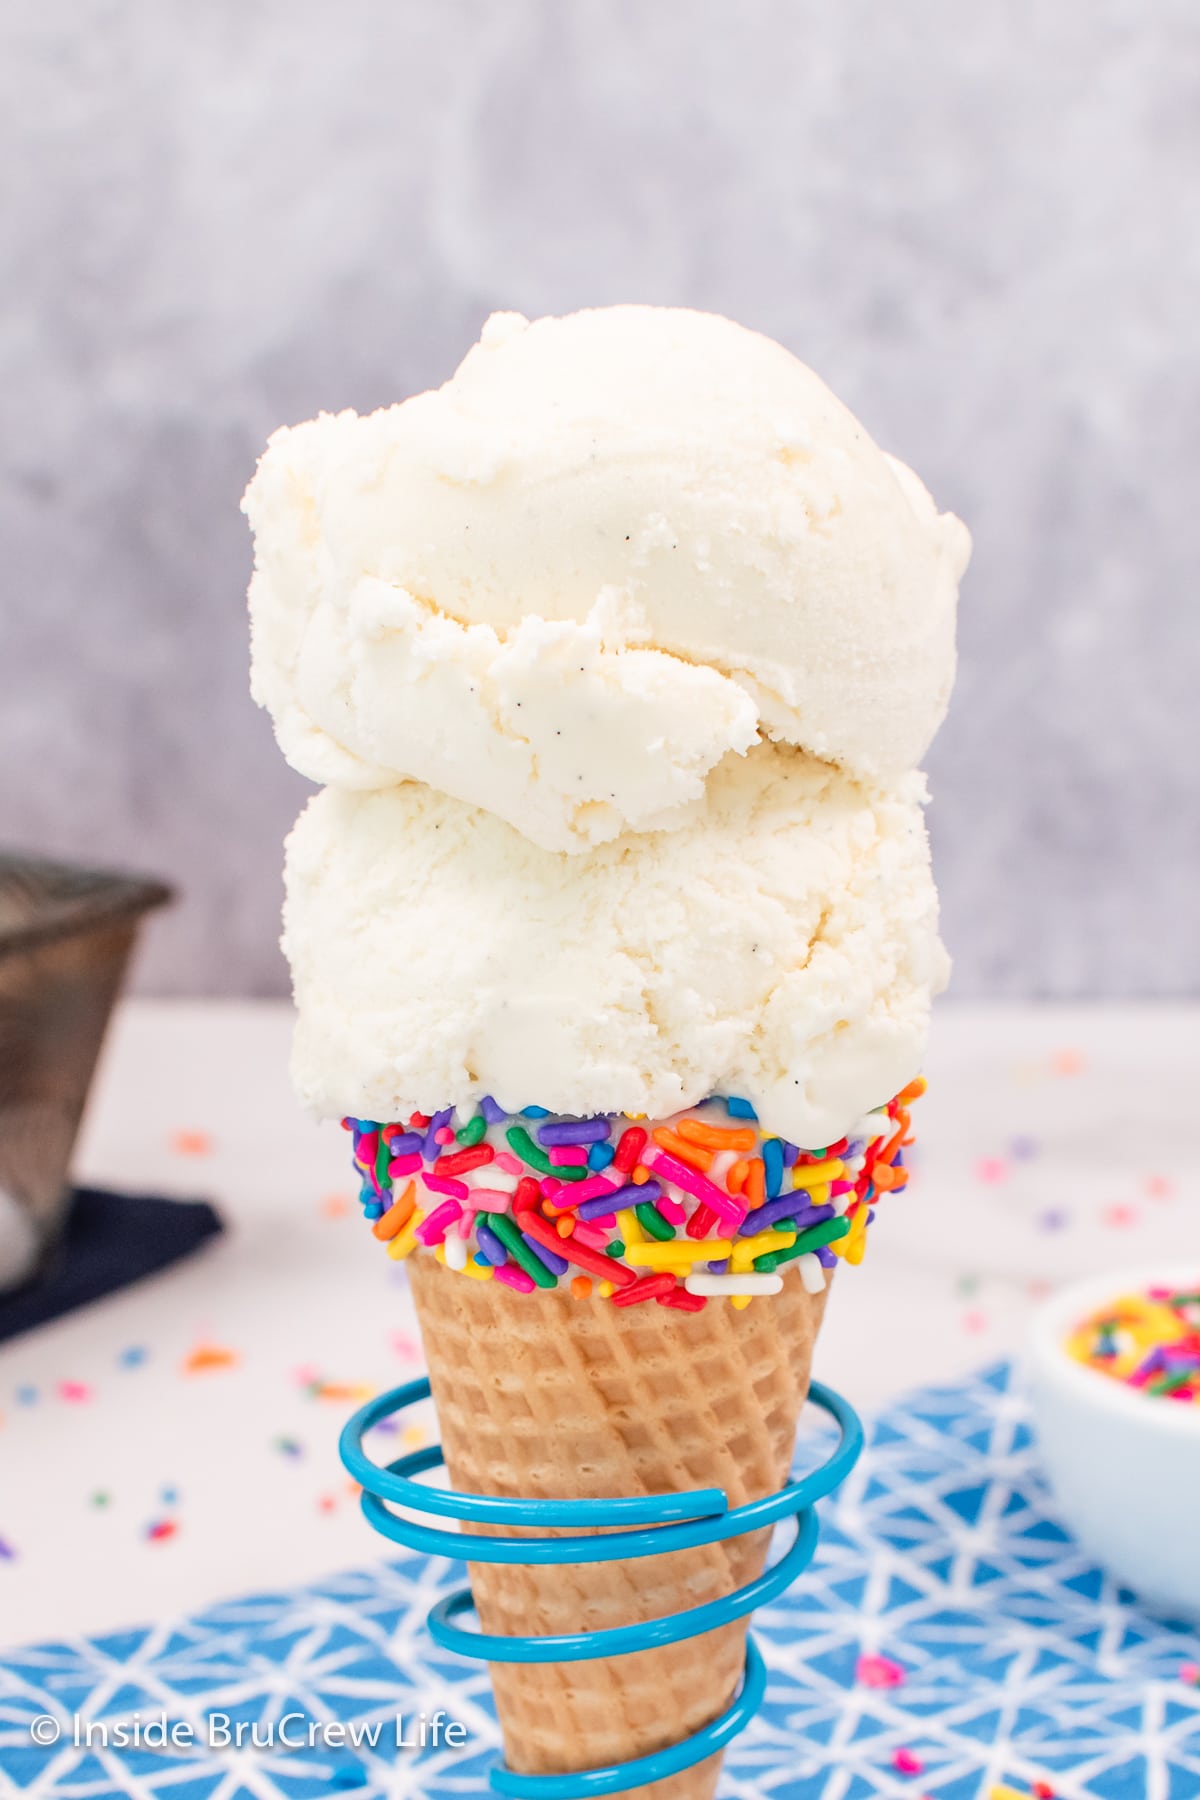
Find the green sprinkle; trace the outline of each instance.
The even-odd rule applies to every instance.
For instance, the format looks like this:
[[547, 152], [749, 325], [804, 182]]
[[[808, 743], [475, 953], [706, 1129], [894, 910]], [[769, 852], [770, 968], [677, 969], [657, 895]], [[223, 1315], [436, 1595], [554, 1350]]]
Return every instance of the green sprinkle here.
[[520, 1126], [513, 1126], [506, 1131], [507, 1142], [516, 1155], [543, 1175], [553, 1175], [567, 1182], [584, 1180], [591, 1172], [586, 1166], [572, 1165], [556, 1166], [552, 1164], [546, 1151], [536, 1144], [525, 1129]]
[[482, 1114], [478, 1114], [456, 1133], [456, 1141], [464, 1147], [474, 1147], [484, 1138], [487, 1128], [487, 1123]]
[[534, 1142], [525, 1128], [521, 1126], [513, 1126], [506, 1130], [506, 1139], [513, 1152], [524, 1161], [544, 1175], [551, 1173], [553, 1167], [546, 1152]]
[[391, 1179], [388, 1173], [388, 1165], [391, 1158], [391, 1153], [389, 1144], [385, 1142], [380, 1131], [375, 1164], [375, 1171], [378, 1184], [385, 1191], [391, 1188]]
[[676, 1234], [674, 1229], [662, 1216], [653, 1204], [643, 1202], [635, 1206], [635, 1216], [649, 1235], [658, 1241], [668, 1241], [674, 1239]]
[[500, 1214], [489, 1214], [487, 1222], [514, 1258], [541, 1288], [553, 1288], [557, 1286], [557, 1279], [530, 1249], [515, 1222], [510, 1217]]
[[613, 1239], [606, 1245], [604, 1253], [608, 1256], [618, 1258], [624, 1255], [626, 1246], [620, 1239]]
[[829, 1244], [847, 1235], [851, 1228], [851, 1221], [844, 1217], [836, 1217], [812, 1227], [800, 1234], [792, 1246], [766, 1254], [754, 1260], [754, 1270], [764, 1273], [774, 1272], [779, 1264], [792, 1260], [808, 1252]]
[[1197, 1369], [1191, 1365], [1174, 1370], [1147, 1385], [1146, 1393], [1153, 1396], [1168, 1395], [1188, 1384], [1197, 1373]]

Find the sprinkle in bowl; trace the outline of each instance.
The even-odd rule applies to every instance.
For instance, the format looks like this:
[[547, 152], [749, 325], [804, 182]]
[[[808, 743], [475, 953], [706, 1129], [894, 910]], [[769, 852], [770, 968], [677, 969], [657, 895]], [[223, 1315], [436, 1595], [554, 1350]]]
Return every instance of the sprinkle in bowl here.
[[[1200, 1401], [1179, 1393], [1174, 1360], [1132, 1353], [1132, 1342], [1164, 1297], [1200, 1294], [1200, 1263], [1135, 1268], [1074, 1283], [1058, 1291], [1035, 1315], [1030, 1328], [1028, 1370], [1040, 1445], [1046, 1469], [1067, 1524], [1112, 1575], [1152, 1607], [1179, 1619], [1200, 1620]], [[1089, 1361], [1080, 1360], [1080, 1329], [1086, 1325], [1095, 1331], [1098, 1353]], [[1122, 1377], [1103, 1370], [1105, 1356], [1132, 1372]], [[1186, 1338], [1195, 1308], [1181, 1312], [1181, 1337]]]

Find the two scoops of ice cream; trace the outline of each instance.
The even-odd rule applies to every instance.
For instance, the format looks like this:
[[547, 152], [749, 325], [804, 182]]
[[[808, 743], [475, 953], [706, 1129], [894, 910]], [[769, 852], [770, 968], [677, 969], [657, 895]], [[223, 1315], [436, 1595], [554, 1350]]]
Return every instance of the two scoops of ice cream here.
[[916, 768], [946, 709], [953, 674], [955, 601], [969, 540], [908, 469], [879, 450], [817, 377], [781, 347], [720, 317], [632, 305], [536, 321], [496, 314], [449, 383], [369, 416], [327, 415], [274, 435], [245, 497], [257, 554], [250, 592], [254, 688], [291, 763], [322, 786], [288, 842], [285, 940], [299, 1008], [293, 1070], [300, 1095], [320, 1113], [391, 1123], [492, 1097], [510, 1116], [533, 1104], [566, 1115], [670, 1115], [716, 1094], [743, 1097], [770, 1128], [804, 1149], [825, 1147], [910, 1081], [920, 1066], [931, 996], [945, 981]]
[[[946, 979], [917, 768], [948, 704], [966, 533], [788, 351], [722, 318], [633, 305], [533, 321], [497, 314], [446, 385], [370, 415], [330, 414], [273, 435], [244, 500], [254, 533], [253, 686], [291, 763], [320, 786], [288, 839], [284, 941], [298, 1003], [292, 1074], [303, 1101], [350, 1128], [366, 1218], [391, 1255], [409, 1263], [451, 1480], [469, 1493], [593, 1497], [721, 1486], [735, 1507], [784, 1481], [831, 1269], [859, 1259], [876, 1200], [906, 1183], [903, 1154], [933, 998]], [[691, 1641], [586, 1661], [492, 1668], [510, 1766], [556, 1774], [622, 1761], [670, 1745], [719, 1715], [742, 1671], [744, 1621]], [[763, 1568], [765, 1532], [660, 1557], [557, 1568], [473, 1565], [475, 1603], [485, 1631], [542, 1635], [627, 1625], [728, 1595]], [[704, 1800], [717, 1776], [715, 1758], [659, 1787], [659, 1799]]]

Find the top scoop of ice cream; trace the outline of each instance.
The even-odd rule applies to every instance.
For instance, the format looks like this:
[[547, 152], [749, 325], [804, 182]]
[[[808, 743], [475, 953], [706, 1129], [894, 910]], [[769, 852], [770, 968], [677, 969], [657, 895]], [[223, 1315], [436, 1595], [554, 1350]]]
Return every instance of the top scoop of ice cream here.
[[271, 711], [285, 756], [314, 781], [344, 787], [383, 788], [408, 777], [493, 813], [548, 850], [581, 851], [627, 832], [683, 825], [715, 766], [763, 736], [800, 747], [860, 778], [889, 779], [918, 764], [945, 711], [953, 674], [955, 597], [970, 545], [964, 526], [938, 511], [917, 477], [879, 449], [817, 377], [779, 345], [721, 318], [682, 310], [618, 307], [535, 321], [497, 314], [448, 384], [363, 418], [349, 411], [275, 433], [245, 497], [257, 544], [251, 595], [254, 696]]

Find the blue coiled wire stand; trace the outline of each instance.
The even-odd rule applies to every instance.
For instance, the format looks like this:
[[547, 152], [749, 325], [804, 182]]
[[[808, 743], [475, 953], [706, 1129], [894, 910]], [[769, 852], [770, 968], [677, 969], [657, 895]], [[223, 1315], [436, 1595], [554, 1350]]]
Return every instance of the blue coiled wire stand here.
[[[369, 1431], [430, 1396], [429, 1381], [423, 1378], [378, 1396], [354, 1414], [341, 1433], [340, 1454], [347, 1471], [362, 1487], [362, 1507], [369, 1524], [386, 1538], [423, 1553], [462, 1560], [529, 1565], [595, 1563], [657, 1555], [733, 1538], [794, 1517], [797, 1535], [787, 1552], [758, 1578], [723, 1598], [652, 1621], [595, 1632], [534, 1637], [488, 1635], [453, 1623], [473, 1606], [472, 1593], [464, 1588], [439, 1601], [428, 1616], [429, 1629], [437, 1645], [467, 1657], [495, 1662], [544, 1663], [611, 1657], [669, 1645], [730, 1623], [780, 1595], [812, 1560], [819, 1530], [814, 1504], [838, 1487], [862, 1452], [863, 1434], [857, 1414], [838, 1394], [814, 1380], [808, 1398], [835, 1420], [841, 1437], [823, 1464], [764, 1498], [730, 1510], [724, 1490], [714, 1488], [660, 1495], [566, 1500], [491, 1498], [432, 1488], [413, 1479], [443, 1464], [441, 1445], [419, 1449], [382, 1467], [367, 1458], [362, 1441]], [[674, 1774], [725, 1748], [753, 1718], [765, 1696], [765, 1666], [753, 1638], [749, 1636], [742, 1682], [736, 1698], [718, 1718], [681, 1743], [639, 1758], [580, 1773], [527, 1776], [499, 1766], [489, 1775], [493, 1789], [516, 1800], [576, 1800], [612, 1794]], [[396, 1515], [391, 1505], [459, 1521], [509, 1527], [577, 1529], [578, 1537], [469, 1537]], [[613, 1535], [591, 1535], [599, 1527]]]

